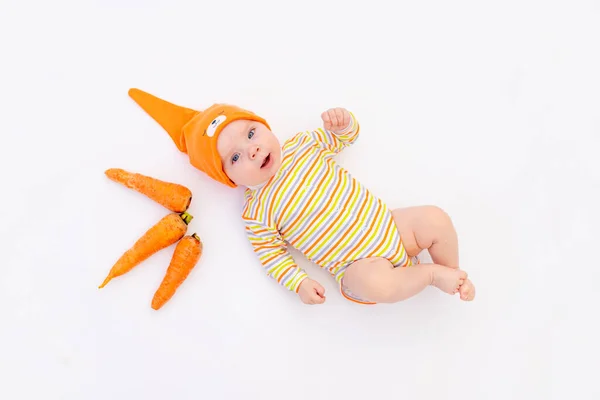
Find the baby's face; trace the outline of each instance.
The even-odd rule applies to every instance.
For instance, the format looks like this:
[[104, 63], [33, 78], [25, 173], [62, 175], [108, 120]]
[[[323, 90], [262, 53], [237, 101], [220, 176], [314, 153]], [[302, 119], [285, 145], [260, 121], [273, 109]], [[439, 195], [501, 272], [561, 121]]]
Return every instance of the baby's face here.
[[217, 147], [225, 172], [233, 182], [241, 186], [253, 186], [264, 182], [271, 178], [278, 169], [281, 163], [280, 143], [273, 133], [263, 124], [255, 121], [247, 120], [236, 120], [224, 127], [219, 136], [217, 143]]

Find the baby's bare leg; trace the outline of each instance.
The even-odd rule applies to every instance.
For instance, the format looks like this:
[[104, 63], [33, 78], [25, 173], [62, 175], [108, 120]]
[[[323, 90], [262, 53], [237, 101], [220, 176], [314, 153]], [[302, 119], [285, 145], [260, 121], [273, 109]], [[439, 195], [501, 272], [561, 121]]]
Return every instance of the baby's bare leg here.
[[428, 250], [434, 263], [453, 268], [459, 268], [459, 261], [458, 240], [456, 231], [450, 218], [442, 209], [434, 206], [416, 206], [418, 207], [401, 208], [393, 210], [392, 214], [396, 225], [407, 253], [411, 256], [415, 256], [423, 250]]
[[408, 267], [394, 268], [390, 261], [384, 258], [375, 257], [356, 261], [348, 267], [343, 278], [343, 285], [349, 289], [353, 294], [357, 295], [363, 299], [378, 303], [393, 303], [407, 299], [419, 293], [428, 286], [432, 285], [449, 294], [455, 294], [468, 276], [464, 271], [435, 264], [421, 264], [417, 267]]
[[[457, 234], [453, 224], [448, 214], [438, 207], [432, 206], [419, 206], [392, 210], [392, 214], [406, 251], [408, 255], [414, 256], [427, 249], [434, 263], [453, 268], [459, 268], [459, 255]], [[460, 289], [461, 299], [466, 300], [473, 300], [475, 293], [475, 288], [471, 281], [467, 279]]]

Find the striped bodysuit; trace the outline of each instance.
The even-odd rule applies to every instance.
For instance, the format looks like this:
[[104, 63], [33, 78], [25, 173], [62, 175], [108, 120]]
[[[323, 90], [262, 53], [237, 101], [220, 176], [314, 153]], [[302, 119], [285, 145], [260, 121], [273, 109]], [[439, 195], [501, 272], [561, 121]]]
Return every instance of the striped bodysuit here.
[[344, 131], [336, 134], [323, 129], [298, 133], [282, 145], [282, 164], [276, 174], [260, 187], [246, 189], [242, 216], [248, 237], [267, 274], [289, 290], [297, 292], [302, 281], [309, 275], [297, 265], [287, 250], [288, 244], [300, 251], [312, 262], [327, 270], [337, 282], [345, 298], [364, 304], [374, 303], [354, 296], [343, 285], [344, 270], [353, 262], [364, 258], [377, 257], [387, 258], [395, 267], [407, 267], [419, 261], [407, 255], [390, 211], [385, 203], [374, 195], [333, 160], [335, 155], [356, 141], [360, 127], [352, 113], [352, 121]]

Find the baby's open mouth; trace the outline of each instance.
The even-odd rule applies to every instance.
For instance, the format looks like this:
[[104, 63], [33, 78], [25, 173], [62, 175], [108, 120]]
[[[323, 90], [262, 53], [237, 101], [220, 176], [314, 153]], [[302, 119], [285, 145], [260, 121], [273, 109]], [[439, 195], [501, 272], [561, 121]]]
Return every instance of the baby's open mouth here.
[[267, 165], [269, 164], [270, 160], [270, 152], [265, 158], [262, 163], [261, 168], [263, 168]]

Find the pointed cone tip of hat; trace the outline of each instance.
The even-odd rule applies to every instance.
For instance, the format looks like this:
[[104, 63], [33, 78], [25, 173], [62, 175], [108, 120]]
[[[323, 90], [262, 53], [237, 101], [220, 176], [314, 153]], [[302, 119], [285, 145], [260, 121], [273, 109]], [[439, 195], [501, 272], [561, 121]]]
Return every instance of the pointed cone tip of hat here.
[[186, 150], [182, 129], [185, 124], [190, 121], [193, 117], [199, 113], [198, 111], [176, 105], [136, 88], [131, 88], [128, 92], [129, 96], [166, 131], [171, 137], [180, 151], [185, 152]]

